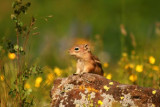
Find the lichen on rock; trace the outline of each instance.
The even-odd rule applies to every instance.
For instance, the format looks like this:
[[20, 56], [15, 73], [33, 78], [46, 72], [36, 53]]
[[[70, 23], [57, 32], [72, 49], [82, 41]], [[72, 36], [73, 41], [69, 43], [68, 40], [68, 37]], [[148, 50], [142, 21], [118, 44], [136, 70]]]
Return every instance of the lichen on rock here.
[[109, 107], [116, 106], [137, 107], [159, 107], [160, 103], [160, 90], [158, 90], [151, 88], [145, 88], [134, 85], [131, 85], [121, 84], [117, 82], [110, 80], [109, 80], [102, 76], [94, 74], [88, 73], [84, 73], [86, 74], [76, 75], [72, 75], [66, 78], [56, 79], [54, 83], [53, 87], [51, 91], [51, 106], [54, 107], [85, 107], [96, 107], [94, 106], [101, 107]]

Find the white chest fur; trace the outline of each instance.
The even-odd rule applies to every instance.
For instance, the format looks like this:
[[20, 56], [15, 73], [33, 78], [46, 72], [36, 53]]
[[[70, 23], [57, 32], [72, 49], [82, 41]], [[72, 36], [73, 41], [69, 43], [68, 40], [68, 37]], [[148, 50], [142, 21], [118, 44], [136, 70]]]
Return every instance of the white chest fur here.
[[77, 62], [77, 69], [76, 73], [78, 73], [78, 74], [84, 71], [84, 62], [82, 60], [78, 59]]

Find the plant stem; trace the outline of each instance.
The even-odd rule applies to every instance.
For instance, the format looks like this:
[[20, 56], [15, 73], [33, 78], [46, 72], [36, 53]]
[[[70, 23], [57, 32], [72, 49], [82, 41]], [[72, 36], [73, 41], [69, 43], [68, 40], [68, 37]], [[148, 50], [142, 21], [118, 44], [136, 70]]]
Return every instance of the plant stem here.
[[[17, 72], [17, 76], [16, 81], [17, 89], [18, 89], [18, 85], [20, 84], [17, 84], [21, 82], [20, 75], [21, 75], [20, 66], [20, 60], [19, 47], [19, 35], [18, 31], [16, 32], [17, 38], [17, 43], [18, 47], [17, 52], [17, 68], [18, 68]], [[21, 107], [21, 97], [20, 92], [17, 92], [16, 97], [18, 97], [19, 101], [19, 106]], [[20, 91], [21, 90], [19, 90], [19, 91]], [[18, 90], [17, 90], [17, 91], [18, 91]]]
[[35, 19], [34, 21], [34, 18], [32, 18], [30, 24], [28, 31], [26, 35], [26, 38], [23, 45], [24, 52], [26, 47], [26, 46], [29, 39], [29, 35], [31, 31], [32, 26], [33, 27]]
[[17, 67], [18, 65], [17, 78], [18, 78], [20, 74], [20, 61], [19, 48], [19, 35], [17, 31], [17, 47], [18, 45], [17, 54]]

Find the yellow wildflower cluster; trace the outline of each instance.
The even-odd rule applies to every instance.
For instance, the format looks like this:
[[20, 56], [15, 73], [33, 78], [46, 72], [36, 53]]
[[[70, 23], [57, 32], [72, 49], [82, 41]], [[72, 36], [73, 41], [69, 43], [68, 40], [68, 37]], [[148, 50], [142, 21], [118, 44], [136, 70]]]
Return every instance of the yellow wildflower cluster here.
[[42, 81], [42, 77], [37, 77], [35, 81], [35, 87], [38, 87], [36, 88], [40, 87], [40, 85]]
[[[134, 51], [132, 51], [131, 54], [127, 54], [126, 52], [122, 53], [122, 55], [120, 61], [117, 63], [122, 67], [117, 70], [122, 72], [121, 75], [124, 75], [126, 73], [130, 76], [126, 77], [128, 78], [128, 81], [133, 82], [131, 83], [138, 84], [139, 86], [140, 81], [146, 81], [146, 83], [147, 83], [154, 86], [154, 87], [158, 87], [159, 86], [158, 83], [155, 82], [155, 84], [150, 84], [153, 83], [148, 81], [152, 81], [153, 78], [153, 81], [158, 81], [158, 80], [160, 77], [160, 69], [159, 60], [156, 60], [156, 57], [152, 55], [149, 56], [145, 54], [143, 55]], [[147, 81], [142, 79], [146, 79], [145, 77], [141, 77], [139, 76], [143, 76], [141, 75], [148, 76], [148, 78], [152, 78], [149, 80], [147, 78]], [[108, 79], [110, 76], [112, 79], [112, 76], [110, 75], [106, 75], [104, 76]], [[120, 77], [125, 81], [126, 81], [126, 78]]]
[[57, 76], [61, 76], [62, 72], [62, 70], [60, 68], [56, 67], [55, 67], [53, 71], [54, 71], [54, 72]]
[[15, 53], [8, 53], [8, 55], [9, 59], [14, 60], [16, 57]]
[[142, 72], [143, 70], [143, 65], [137, 65], [136, 68], [137, 73], [138, 72]]
[[133, 74], [129, 76], [129, 80], [133, 82], [135, 82], [137, 80], [137, 76]]

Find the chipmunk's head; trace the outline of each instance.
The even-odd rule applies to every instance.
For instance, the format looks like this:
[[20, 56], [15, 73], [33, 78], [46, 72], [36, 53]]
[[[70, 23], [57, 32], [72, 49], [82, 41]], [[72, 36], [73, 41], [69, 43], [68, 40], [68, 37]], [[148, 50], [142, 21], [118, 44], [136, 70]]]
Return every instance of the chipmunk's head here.
[[78, 58], [83, 58], [83, 56], [84, 56], [88, 53], [90, 52], [90, 48], [88, 44], [83, 44], [74, 46], [70, 49], [69, 50], [69, 54]]

